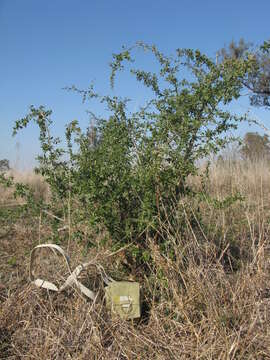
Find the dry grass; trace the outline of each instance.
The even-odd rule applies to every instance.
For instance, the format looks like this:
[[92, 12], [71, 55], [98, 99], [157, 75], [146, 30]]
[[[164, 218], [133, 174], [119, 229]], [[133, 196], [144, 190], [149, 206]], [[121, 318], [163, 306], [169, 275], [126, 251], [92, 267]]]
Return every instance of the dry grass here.
[[[43, 181], [42, 177], [30, 171], [28, 172], [19, 172], [15, 170], [11, 170], [6, 174], [9, 176], [13, 176], [15, 182], [18, 182], [30, 185], [31, 188], [34, 192], [36, 198], [41, 198], [45, 200], [49, 198], [49, 190], [47, 184]], [[24, 202], [23, 198], [14, 200], [13, 195], [13, 189], [6, 189], [0, 185], [0, 206], [9, 205], [20, 204]]]
[[211, 174], [211, 186], [217, 196], [222, 196], [227, 195], [236, 191], [240, 191], [247, 199], [247, 203], [255, 201], [258, 204], [258, 200], [262, 201], [264, 196], [269, 202], [268, 194], [270, 189], [270, 184], [269, 180], [270, 176], [270, 170], [269, 163], [262, 161], [254, 163], [246, 162], [233, 162], [228, 161], [221, 165], [216, 164], [212, 167]]
[[[270, 243], [269, 239], [270, 199], [270, 169], [261, 164], [249, 165], [230, 165], [212, 168], [208, 191], [221, 199], [240, 190], [246, 199], [226, 209], [218, 210], [209, 203], [205, 204], [202, 210], [205, 227], [199, 231], [191, 225], [184, 235], [175, 235], [171, 240], [175, 258], [161, 254], [153, 239], [148, 239], [155, 265], [146, 278], [137, 270], [136, 276], [143, 285], [143, 317], [138, 321], [121, 321], [110, 317], [103, 304], [102, 289], [96, 304], [86, 300], [73, 289], [64, 294], [56, 294], [34, 288], [28, 281], [29, 252], [37, 242], [40, 230], [41, 241], [45, 242], [51, 235], [45, 225], [40, 229], [37, 219], [18, 219], [13, 234], [0, 237], [0, 359], [195, 359], [270, 359]], [[72, 243], [70, 251], [75, 265], [87, 258], [97, 257], [110, 274], [122, 270], [118, 255], [105, 261], [106, 248], [89, 250], [85, 256], [85, 242]], [[83, 281], [88, 285], [97, 280], [96, 273], [84, 274]], [[192, 212], [191, 205], [183, 202], [179, 211]], [[59, 267], [59, 272], [64, 276], [63, 269]]]

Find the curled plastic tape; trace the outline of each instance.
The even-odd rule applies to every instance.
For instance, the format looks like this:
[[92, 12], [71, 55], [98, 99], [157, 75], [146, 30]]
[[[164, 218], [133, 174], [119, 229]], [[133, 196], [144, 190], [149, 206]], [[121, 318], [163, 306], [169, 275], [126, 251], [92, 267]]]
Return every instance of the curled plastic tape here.
[[[77, 286], [78, 290], [90, 299], [95, 300], [96, 296], [96, 293], [89, 289], [80, 282], [78, 278], [82, 270], [86, 269], [91, 266], [95, 266], [98, 270], [105, 284], [108, 285], [115, 281], [108, 276], [102, 266], [92, 261], [93, 262], [84, 263], [79, 265], [72, 271], [71, 271], [69, 258], [62, 248], [55, 244], [42, 244], [37, 246], [32, 250], [30, 258], [30, 270], [29, 268], [31, 282], [38, 287], [58, 292], [64, 291], [67, 287]], [[54, 283], [38, 278], [35, 279], [33, 272], [33, 268], [34, 260], [38, 251], [43, 248], [50, 248], [55, 254], [55, 251], [62, 255], [65, 261], [67, 267], [70, 274], [63, 285], [59, 289]]]

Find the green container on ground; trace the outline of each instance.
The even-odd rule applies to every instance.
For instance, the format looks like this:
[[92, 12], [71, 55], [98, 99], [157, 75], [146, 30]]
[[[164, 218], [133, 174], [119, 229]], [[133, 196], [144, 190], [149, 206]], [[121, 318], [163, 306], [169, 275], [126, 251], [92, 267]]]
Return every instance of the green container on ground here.
[[133, 319], [141, 317], [140, 298], [140, 288], [139, 283], [135, 282], [125, 281], [114, 281], [105, 288], [106, 305], [109, 310], [111, 310], [112, 314], [118, 316], [123, 319]]

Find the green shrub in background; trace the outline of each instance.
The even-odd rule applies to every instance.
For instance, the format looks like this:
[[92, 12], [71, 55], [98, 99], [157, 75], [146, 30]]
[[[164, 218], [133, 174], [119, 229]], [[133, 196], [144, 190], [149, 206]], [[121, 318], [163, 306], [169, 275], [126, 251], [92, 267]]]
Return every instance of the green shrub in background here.
[[[76, 199], [76, 215], [73, 207], [75, 221], [88, 220], [91, 225], [101, 225], [105, 226], [114, 244], [121, 245], [133, 242], [138, 252], [147, 250], [145, 241], [147, 234], [151, 234], [160, 244], [168, 241], [161, 228], [165, 222], [174, 223], [175, 210], [181, 198], [194, 195], [187, 183], [188, 176], [197, 174], [199, 161], [218, 151], [232, 139], [227, 135], [243, 119], [225, 109], [228, 104], [240, 96], [242, 80], [252, 67], [252, 58], [248, 56], [237, 59], [228, 59], [221, 64], [217, 64], [197, 50], [177, 49], [174, 57], [164, 56], [156, 47], [140, 43], [113, 56], [111, 67], [111, 85], [114, 86], [116, 73], [127, 68], [136, 79], [152, 91], [154, 97], [136, 112], [130, 112], [128, 100], [113, 96], [99, 96], [92, 87], [82, 91], [73, 86], [69, 89], [79, 92], [85, 100], [97, 99], [106, 106], [110, 113], [107, 118], [97, 119], [95, 126], [83, 133], [75, 120], [66, 126], [67, 149], [60, 147], [58, 138], [52, 137], [50, 132], [51, 112], [43, 107], [37, 108], [31, 107], [30, 112], [26, 117], [17, 121], [14, 128], [14, 134], [33, 120], [39, 125], [42, 154], [38, 157], [39, 165], [37, 170], [50, 185], [54, 204], [58, 203], [65, 204]], [[142, 50], [153, 55], [159, 66], [159, 71], [155, 73], [133, 68], [134, 60], [131, 56], [135, 50]]]

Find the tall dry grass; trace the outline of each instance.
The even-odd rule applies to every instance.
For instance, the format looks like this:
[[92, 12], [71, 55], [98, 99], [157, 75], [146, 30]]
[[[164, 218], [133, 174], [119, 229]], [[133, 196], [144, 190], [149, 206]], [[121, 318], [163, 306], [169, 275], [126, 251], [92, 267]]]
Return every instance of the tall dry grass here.
[[[15, 182], [21, 183], [29, 185], [34, 192], [35, 197], [38, 199], [43, 199], [45, 200], [49, 198], [49, 188], [40, 175], [36, 174], [32, 171], [26, 171], [22, 172], [14, 170], [7, 171], [7, 176], [12, 176]], [[20, 204], [24, 202], [24, 200], [19, 198], [15, 200], [13, 196], [13, 189], [11, 188], [7, 189], [0, 185], [0, 206], [4, 206]]]
[[215, 195], [220, 196], [224, 196], [237, 191], [241, 192], [247, 199], [247, 203], [252, 202], [258, 203], [258, 200], [262, 201], [262, 196], [269, 200], [268, 196], [270, 188], [270, 184], [269, 180], [270, 176], [270, 163], [262, 160], [257, 162], [239, 161], [226, 161], [220, 164], [217, 162], [211, 167], [210, 180], [212, 189]]
[[[162, 255], [154, 239], [148, 238], [148, 244], [154, 261], [146, 277], [138, 268], [134, 277], [142, 283], [143, 305], [143, 314], [140, 320], [132, 322], [112, 318], [103, 303], [103, 289], [101, 283], [99, 299], [94, 303], [85, 299], [74, 289], [64, 294], [50, 293], [33, 287], [28, 281], [27, 265], [29, 260], [29, 252], [37, 241], [38, 231], [41, 231], [41, 239], [45, 241], [48, 237], [48, 230], [45, 226], [40, 229], [37, 223], [23, 221], [12, 239], [1, 239], [0, 280], [0, 359], [197, 359], [270, 359], [270, 243], [269, 239], [270, 223], [270, 167], [266, 164], [225, 163], [211, 168], [208, 192], [221, 200], [240, 191], [244, 198], [227, 208], [217, 209], [208, 199], [201, 208], [201, 218], [196, 226], [196, 217], [191, 223], [187, 214], [195, 212], [195, 205], [183, 200], [174, 215], [177, 220], [179, 212], [186, 215], [187, 231], [172, 234], [171, 223], [166, 224], [164, 228], [170, 238], [170, 251]], [[126, 255], [120, 254], [104, 259], [109, 250], [105, 248], [85, 251], [85, 242], [72, 242], [70, 251], [75, 264], [95, 256], [111, 275], [121, 270], [121, 260]], [[83, 275], [82, 281], [90, 287], [99, 280], [93, 271]]]

